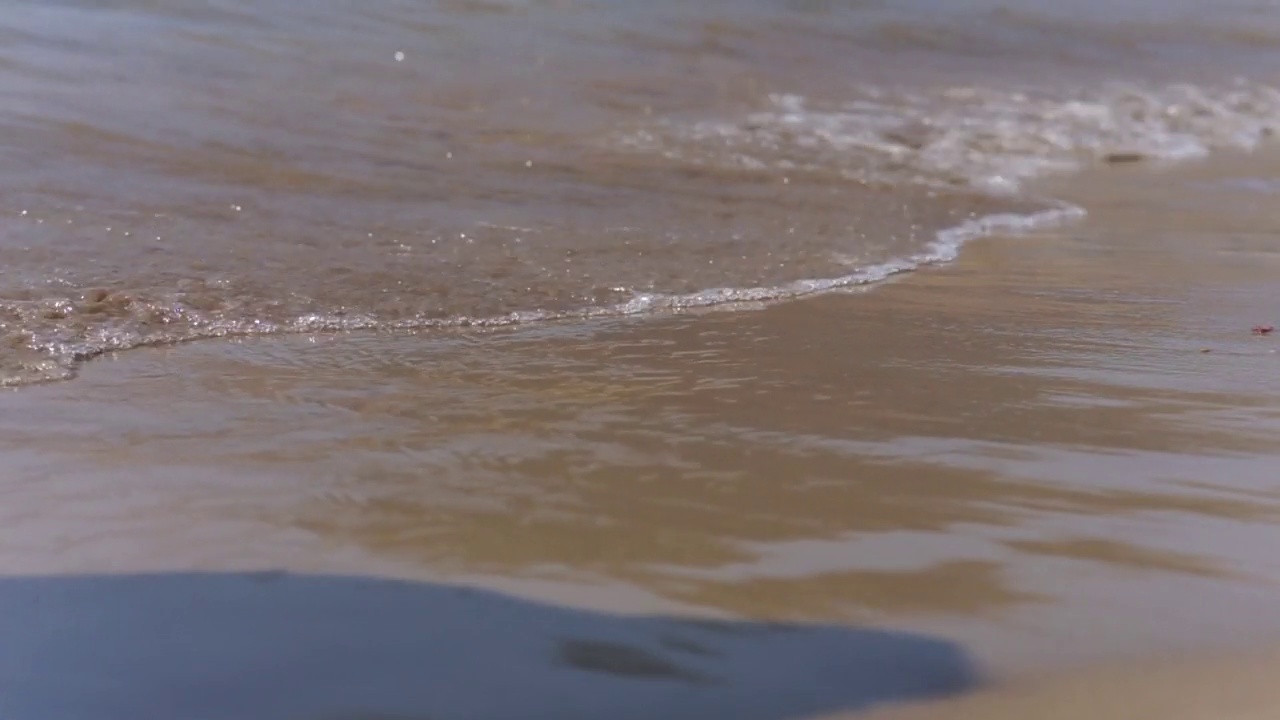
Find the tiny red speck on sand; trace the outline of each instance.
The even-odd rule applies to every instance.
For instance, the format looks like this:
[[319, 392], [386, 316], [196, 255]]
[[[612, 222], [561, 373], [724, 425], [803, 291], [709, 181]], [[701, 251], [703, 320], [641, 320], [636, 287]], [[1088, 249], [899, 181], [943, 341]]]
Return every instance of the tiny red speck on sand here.
[[1272, 333], [1274, 331], [1274, 327], [1270, 325], [1259, 325], [1253, 327], [1252, 332], [1257, 335], [1264, 335]]

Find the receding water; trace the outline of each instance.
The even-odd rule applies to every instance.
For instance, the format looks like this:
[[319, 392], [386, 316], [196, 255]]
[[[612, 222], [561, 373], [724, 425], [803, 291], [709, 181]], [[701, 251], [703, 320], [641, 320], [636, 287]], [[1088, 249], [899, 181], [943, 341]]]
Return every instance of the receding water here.
[[8, 385], [65, 378], [80, 360], [111, 350], [207, 337], [352, 328], [422, 328], [648, 312], [735, 301], [778, 299], [862, 283], [953, 257], [958, 245], [982, 226], [938, 237], [939, 231], [993, 213], [1053, 213], [999, 223], [1000, 229], [1071, 218], [1075, 210], [1017, 194], [1027, 179], [1111, 157], [1195, 157], [1214, 147], [1251, 147], [1270, 134], [1280, 103], [1270, 83], [1280, 25], [1274, 8], [1254, 3], [1089, 3], [1066, 13], [1052, 3], [808, 2], [622, 3], [584, 0], [405, 2], [7, 2], [0, 20], [0, 217], [0, 374]]

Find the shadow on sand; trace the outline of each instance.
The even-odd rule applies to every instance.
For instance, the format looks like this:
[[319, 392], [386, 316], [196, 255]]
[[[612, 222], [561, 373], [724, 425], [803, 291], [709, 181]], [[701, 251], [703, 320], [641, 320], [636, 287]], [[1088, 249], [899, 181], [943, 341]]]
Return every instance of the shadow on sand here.
[[963, 652], [950, 642], [909, 634], [828, 626], [772, 624], [611, 615], [537, 603], [487, 591], [444, 585], [345, 577], [265, 573], [183, 574], [0, 578], [0, 718], [7, 720], [440, 720], [483, 718], [775, 720], [959, 692], [975, 683], [974, 670]]

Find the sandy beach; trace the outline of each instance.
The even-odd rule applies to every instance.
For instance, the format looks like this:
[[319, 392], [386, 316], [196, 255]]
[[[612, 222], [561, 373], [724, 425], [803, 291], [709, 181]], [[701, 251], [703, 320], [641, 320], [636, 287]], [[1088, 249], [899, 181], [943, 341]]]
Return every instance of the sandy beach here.
[[529, 720], [796, 720], [872, 712], [892, 717], [1271, 717], [1280, 633], [1280, 154], [1280, 11], [1252, 0], [871, 2], [482, 0], [436, 2], [0, 0], [0, 466], [0, 720]]

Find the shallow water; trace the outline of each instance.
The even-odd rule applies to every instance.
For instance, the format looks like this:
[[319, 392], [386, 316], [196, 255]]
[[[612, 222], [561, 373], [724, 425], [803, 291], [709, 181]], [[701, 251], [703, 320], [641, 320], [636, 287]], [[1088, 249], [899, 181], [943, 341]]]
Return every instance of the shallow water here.
[[[723, 302], [773, 300], [870, 282], [922, 265], [949, 260], [972, 232], [938, 236], [940, 230], [994, 213], [1030, 213], [1059, 205], [1016, 195], [1027, 179], [1113, 156], [1194, 157], [1213, 147], [1250, 147], [1271, 134], [1280, 99], [1272, 86], [1280, 21], [1272, 7], [1255, 3], [1090, 3], [1065, 14], [1049, 3], [813, 2], [672, 3], [552, 2], [313, 3], [6, 2], [0, 25], [1, 149], [0, 370], [7, 385], [67, 378], [79, 361], [110, 350], [206, 337], [342, 329], [521, 323], [563, 317], [648, 313]], [[1060, 221], [1077, 214], [1069, 208], [1029, 222]]]

